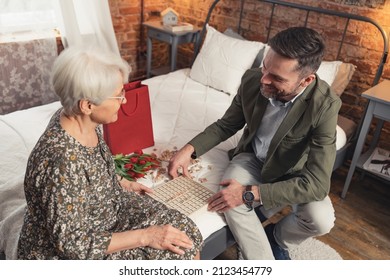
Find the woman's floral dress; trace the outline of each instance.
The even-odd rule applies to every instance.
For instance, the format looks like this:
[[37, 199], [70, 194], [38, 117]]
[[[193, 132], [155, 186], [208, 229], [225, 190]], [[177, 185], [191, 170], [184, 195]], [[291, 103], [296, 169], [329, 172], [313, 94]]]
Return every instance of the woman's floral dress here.
[[[192, 220], [175, 210], [170, 209], [146, 195], [141, 195], [123, 190], [116, 177], [114, 163], [110, 152], [102, 137], [101, 131], [97, 129], [99, 140], [98, 146], [92, 148], [83, 146], [63, 130], [60, 124], [60, 109], [52, 118], [46, 130], [37, 143], [29, 158], [24, 184], [27, 203], [27, 208], [18, 246], [18, 259], [192, 259], [202, 246], [202, 237], [197, 227]], [[163, 225], [170, 224], [186, 233], [195, 245], [182, 256], [167, 250], [159, 250], [149, 247], [141, 247], [117, 252], [109, 255], [105, 254], [113, 233], [118, 232], [146, 228], [152, 225]]]

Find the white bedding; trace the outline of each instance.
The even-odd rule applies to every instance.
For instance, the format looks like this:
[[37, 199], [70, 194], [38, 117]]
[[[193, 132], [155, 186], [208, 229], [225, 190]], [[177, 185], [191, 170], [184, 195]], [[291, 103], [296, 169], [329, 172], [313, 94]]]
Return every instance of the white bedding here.
[[5, 252], [7, 259], [15, 259], [18, 237], [23, 221], [25, 202], [23, 186], [24, 175], [29, 154], [50, 120], [50, 118], [60, 106], [60, 102], [55, 102], [50, 104], [19, 111], [5, 115], [0, 115], [0, 173], [0, 251]]
[[[205, 86], [189, 78], [189, 69], [183, 69], [166, 75], [155, 77], [142, 82], [149, 86], [155, 142], [155, 146], [143, 150], [147, 152], [159, 152], [168, 149], [180, 148], [209, 124], [221, 117], [231, 102], [231, 97], [224, 93]], [[29, 154], [45, 128], [51, 116], [60, 106], [59, 101], [49, 104], [0, 116], [0, 213], [0, 251], [4, 251], [8, 259], [14, 259], [16, 255], [16, 249], [18, 237], [22, 223], [25, 204], [23, 190], [23, 182], [25, 169]], [[213, 190], [217, 190], [219, 181], [228, 162], [227, 151], [235, 146], [240, 137], [241, 133], [238, 134], [213, 149], [201, 157], [200, 164], [203, 168], [196, 172], [195, 179], [208, 178], [204, 185]], [[196, 222], [205, 238], [225, 225], [224, 219], [219, 214], [202, 211], [190, 217]], [[337, 127], [337, 149], [341, 148], [346, 142], [344, 131]], [[152, 187], [152, 181], [144, 178], [141, 182]]]

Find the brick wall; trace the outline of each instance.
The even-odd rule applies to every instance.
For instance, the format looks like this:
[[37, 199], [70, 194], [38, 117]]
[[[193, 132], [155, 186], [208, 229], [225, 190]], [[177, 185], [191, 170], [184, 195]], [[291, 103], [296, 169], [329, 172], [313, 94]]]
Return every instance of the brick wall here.
[[[146, 31], [144, 27], [142, 27], [141, 22], [160, 18], [158, 13], [168, 7], [167, 1], [161, 0], [109, 0], [110, 9], [114, 28], [120, 51], [123, 58], [129, 62], [132, 68], [132, 71], [130, 79], [134, 80], [136, 79], [145, 78], [146, 64]], [[155, 66], [162, 65], [168, 63], [168, 48], [166, 44], [153, 42], [154, 57], [153, 62]]]
[[[109, 0], [115, 32], [122, 56], [130, 63], [133, 69], [131, 79], [145, 78], [146, 63], [145, 55], [146, 51], [145, 30], [141, 28], [141, 22], [153, 19], [159, 20], [158, 12], [170, 6], [180, 14], [180, 19], [201, 27], [213, 0], [140, 0], [136, 1], [114, 0]], [[341, 52], [341, 60], [355, 64], [357, 68], [352, 80], [346, 91], [342, 96], [343, 104], [340, 114], [359, 122], [362, 116], [367, 100], [361, 97], [361, 93], [368, 89], [372, 83], [374, 77], [376, 64], [380, 59], [381, 53], [377, 50], [384, 46], [380, 34], [366, 25], [352, 22], [347, 32], [347, 43]], [[388, 35], [390, 28], [390, 1], [352, 1], [340, 0], [326, 1], [304, 0], [289, 0], [292, 2], [334, 10], [352, 13], [373, 18], [383, 27]], [[251, 40], [265, 41], [266, 37], [265, 21], [270, 12], [270, 7], [255, 0], [246, 0], [244, 9], [245, 19], [242, 23], [244, 37]], [[328, 49], [325, 60], [335, 60], [335, 49], [342, 32], [342, 22], [326, 16], [319, 18], [314, 15], [309, 18], [309, 26], [319, 30], [326, 40]], [[229, 27], [236, 27], [238, 23], [239, 0], [223, 0], [217, 6], [211, 21], [212, 25], [222, 31]], [[280, 9], [276, 12], [275, 27], [271, 32], [271, 37], [279, 30], [286, 28], [293, 22], [298, 25], [304, 21], [305, 15], [297, 12], [293, 13]], [[153, 42], [153, 67], [168, 64], [169, 54], [166, 44]], [[179, 48], [178, 59], [178, 68], [187, 67], [191, 63], [193, 51], [192, 46], [186, 45]], [[381, 135], [380, 146], [390, 150], [390, 125], [387, 121]], [[388, 59], [381, 78], [390, 79], [390, 63]], [[367, 142], [371, 139], [370, 135]]]

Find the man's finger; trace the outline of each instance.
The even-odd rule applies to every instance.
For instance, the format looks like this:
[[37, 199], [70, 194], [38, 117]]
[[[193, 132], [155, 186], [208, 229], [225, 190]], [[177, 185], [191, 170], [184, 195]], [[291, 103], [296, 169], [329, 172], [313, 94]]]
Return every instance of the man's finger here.
[[170, 163], [168, 167], [169, 175], [173, 178], [174, 178], [178, 177], [177, 168], [171, 166], [171, 165]]

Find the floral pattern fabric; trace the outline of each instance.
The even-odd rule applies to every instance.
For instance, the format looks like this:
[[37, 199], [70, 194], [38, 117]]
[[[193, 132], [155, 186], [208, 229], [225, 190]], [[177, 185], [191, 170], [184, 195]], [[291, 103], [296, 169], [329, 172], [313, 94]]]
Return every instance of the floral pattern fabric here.
[[52, 31], [45, 39], [24, 40], [15, 42], [4, 42], [0, 43], [0, 90], [2, 98], [0, 100], [0, 114], [6, 114], [15, 111], [49, 103], [58, 100], [50, 81], [50, 75], [52, 66], [55, 59], [58, 55], [57, 50], [56, 34]]
[[[133, 192], [128, 192], [122, 189], [116, 177], [114, 163], [110, 152], [102, 137], [101, 131], [97, 128], [99, 143], [97, 147], [85, 147], [63, 130], [59, 122], [60, 109], [52, 118], [46, 130], [31, 153], [28, 163], [25, 180], [25, 191], [27, 203], [27, 208], [18, 246], [18, 259], [192, 259], [202, 246], [202, 236], [193, 221], [178, 211], [170, 209], [146, 195], [139, 195]], [[144, 247], [120, 251], [109, 255], [105, 254], [113, 233], [122, 231], [146, 228], [152, 225], [163, 225], [170, 224], [185, 232], [193, 240], [194, 246], [182, 256], [167, 251]]]

